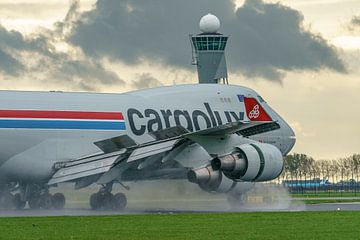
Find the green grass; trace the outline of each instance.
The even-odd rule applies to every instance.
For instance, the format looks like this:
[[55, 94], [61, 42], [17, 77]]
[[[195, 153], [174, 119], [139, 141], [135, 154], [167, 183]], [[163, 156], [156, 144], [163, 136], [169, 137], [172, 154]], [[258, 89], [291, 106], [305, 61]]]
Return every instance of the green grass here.
[[232, 239], [277, 239], [314, 239], [318, 240], [325, 239], [360, 239], [360, 212], [268, 212], [264, 213], [186, 214], [133, 215], [80, 217], [35, 217], [13, 218], [0, 218], [0, 239]]

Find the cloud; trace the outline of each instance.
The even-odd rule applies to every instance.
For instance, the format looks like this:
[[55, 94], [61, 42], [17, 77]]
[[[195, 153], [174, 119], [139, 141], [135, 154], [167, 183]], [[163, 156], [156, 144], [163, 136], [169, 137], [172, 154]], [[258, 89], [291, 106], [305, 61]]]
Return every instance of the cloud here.
[[304, 27], [303, 22], [304, 18], [301, 12], [282, 5], [278, 3], [274, 4], [271, 3], [267, 4], [260, 0], [247, 0], [236, 12], [236, 21], [232, 22], [233, 33], [230, 40], [231, 46], [231, 59], [239, 64], [239, 68], [249, 76], [259, 76], [274, 80], [280, 80], [284, 71], [315, 70], [315, 71], [326, 68], [342, 73], [346, 72], [345, 66], [338, 56], [337, 50], [318, 34], [314, 34]]
[[149, 73], [143, 73], [138, 76], [137, 80], [135, 80], [131, 85], [137, 89], [143, 89], [155, 87], [161, 86], [163, 85], [159, 80], [155, 78]]
[[17, 76], [24, 68], [22, 64], [10, 55], [5, 52], [1, 50], [0, 51], [0, 70], [1, 72], [6, 74], [9, 75]]
[[0, 70], [5, 74], [13, 76], [17, 76], [25, 70], [24, 64], [20, 61], [18, 56], [16, 56], [19, 51], [33, 51], [42, 50], [43, 43], [40, 38], [30, 39], [24, 39], [23, 35], [19, 32], [15, 31], [9, 31], [1, 25], [0, 26]]
[[[158, 63], [174, 69], [191, 69], [191, 52], [188, 33], [198, 32], [198, 20], [204, 14], [211, 12], [218, 16], [222, 22], [221, 32], [231, 34], [227, 49], [229, 67], [232, 72], [241, 73], [247, 77], [262, 78], [280, 82], [287, 71], [316, 71], [326, 68], [342, 73], [347, 71], [338, 55], [337, 50], [319, 35], [314, 34], [303, 26], [303, 15], [298, 11], [280, 4], [266, 3], [260, 0], [247, 0], [238, 9], [232, 0], [219, 1], [215, 0], [194, 0], [174, 1], [158, 0], [150, 2], [145, 0], [134, 1], [126, 0], [98, 0], [91, 11], [79, 12], [79, 1], [73, 0], [63, 21], [55, 22], [53, 30], [43, 29], [26, 36], [17, 31], [10, 31], [0, 25], [0, 72], [11, 77], [35, 76], [40, 82], [71, 86], [76, 90], [96, 90], [100, 85], [123, 85], [127, 84], [116, 73], [103, 65], [101, 60], [120, 61], [134, 67], [144, 60]], [[142, 88], [160, 85], [159, 81], [148, 74], [141, 74], [136, 81], [130, 84], [134, 87]], [[66, 46], [66, 51], [57, 50], [59, 45]]]
[[233, 4], [229, 1], [192, 1], [188, 0], [182, 1], [167, 1], [163, 0], [153, 1], [139, 0], [141, 1], [111, 0], [99, 0], [93, 10], [83, 13], [78, 21], [75, 25], [72, 32], [69, 37], [70, 42], [81, 47], [85, 53], [95, 58], [105, 56], [115, 59], [121, 60], [129, 64], [138, 64], [142, 58], [144, 58], [165, 62], [170, 65], [185, 67], [190, 67], [190, 63], [191, 53], [189, 47], [188, 33], [195, 30], [200, 16], [211, 9], [216, 9], [224, 15], [233, 8]]
[[[89, 59], [85, 56], [82, 56], [71, 51], [57, 51], [56, 44], [60, 43], [67, 44], [64, 42], [64, 36], [70, 27], [77, 15], [78, 1], [73, 1], [64, 21], [56, 23], [54, 31], [43, 29], [42, 31], [34, 33], [30, 36], [26, 37], [21, 33], [17, 31], [9, 31], [0, 24], [0, 72], [11, 77], [29, 77], [43, 83], [55, 84], [59, 86], [65, 86], [74, 90], [96, 90], [99, 85], [124, 84], [126, 83], [116, 75], [117, 74], [107, 69], [101, 64], [100, 60], [94, 59]], [[67, 46], [70, 50], [73, 47]]]
[[56, 61], [50, 62], [49, 66], [51, 70], [50, 71], [50, 75], [54, 77], [60, 83], [65, 85], [65, 83], [73, 84], [75, 89], [79, 89], [89, 91], [93, 91], [97, 90], [97, 86], [102, 85], [121, 85], [125, 84], [124, 80], [120, 79], [114, 72], [107, 70], [98, 62], [79, 60], [65, 59], [61, 64], [57, 65]]
[[231, 70], [241, 73], [248, 77], [259, 77], [277, 81], [281, 80], [286, 71], [304, 71], [309, 70], [316, 71], [326, 68], [342, 73], [346, 73], [346, 68], [338, 56], [337, 50], [318, 34], [313, 33], [303, 25], [304, 18], [301, 12], [280, 4], [266, 3], [260, 0], [248, 0], [238, 9], [231, 0], [220, 1], [216, 0], [197, 0], [171, 1], [163, 0], [151, 1], [143, 0], [136, 1], [124, 0], [98, 0], [94, 8], [79, 15], [67, 37], [69, 42], [79, 47], [89, 56], [94, 59], [105, 57], [132, 65], [136, 65], [143, 59], [159, 62], [170, 67], [189, 69], [190, 65], [191, 53], [188, 33], [197, 32], [198, 21], [201, 16], [209, 12], [214, 13], [222, 20], [222, 27], [221, 31], [230, 35], [227, 53]]

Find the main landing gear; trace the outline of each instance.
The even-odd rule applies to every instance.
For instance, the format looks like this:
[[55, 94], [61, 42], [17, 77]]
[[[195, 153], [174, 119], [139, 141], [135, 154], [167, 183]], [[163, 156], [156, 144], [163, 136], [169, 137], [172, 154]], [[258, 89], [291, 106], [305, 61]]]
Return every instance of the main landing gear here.
[[[65, 204], [65, 198], [64, 194], [60, 193], [50, 194], [48, 188], [33, 184], [34, 185], [27, 185], [23, 190], [22, 192], [20, 188], [20, 192], [24, 194], [24, 199], [26, 199], [30, 208], [33, 209], [55, 209], [59, 210], [64, 208]], [[23, 205], [19, 204], [15, 207], [19, 208]]]
[[[5, 189], [0, 192], [0, 208], [7, 209], [24, 209], [27, 202], [30, 209], [63, 209], [65, 205], [65, 198], [64, 194], [60, 193], [50, 194], [48, 188], [39, 185], [33, 184], [28, 184], [26, 185], [22, 185], [18, 186], [15, 190], [13, 189]], [[12, 190], [15, 191], [19, 192], [15, 194], [11, 194]]]
[[[61, 193], [57, 193], [53, 194], [53, 195], [46, 191], [46, 192], [39, 194], [35, 194], [31, 195], [28, 201], [28, 204], [31, 209], [55, 209], [59, 210], [64, 208], [65, 204], [65, 196]], [[16, 206], [19, 210], [20, 209], [22, 205], [20, 204]]]
[[107, 184], [103, 186], [102, 187], [98, 192], [91, 195], [90, 198], [90, 205], [93, 210], [101, 210], [99, 209], [108, 210], [112, 210], [123, 211], [125, 208], [127, 204], [127, 199], [124, 193], [119, 193], [113, 194], [111, 193], [112, 189], [112, 182], [111, 184]]

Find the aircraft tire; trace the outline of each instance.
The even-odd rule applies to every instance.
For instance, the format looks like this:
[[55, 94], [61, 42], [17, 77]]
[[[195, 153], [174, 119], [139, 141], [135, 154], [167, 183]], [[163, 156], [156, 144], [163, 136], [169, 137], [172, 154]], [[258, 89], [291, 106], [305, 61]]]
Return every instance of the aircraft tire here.
[[112, 193], [108, 192], [107, 192], [103, 194], [102, 195], [102, 205], [105, 210], [110, 210], [114, 208], [113, 205], [114, 207], [114, 195]]
[[102, 204], [101, 205], [102, 201], [101, 196], [99, 193], [95, 193], [90, 196], [90, 201], [89, 201], [91, 209], [93, 210], [97, 210], [101, 208]]
[[53, 208], [59, 210], [64, 208], [66, 200], [65, 201], [65, 197], [64, 194], [60, 193], [56, 193], [52, 196], [51, 200]]
[[16, 209], [21, 210], [19, 209], [24, 209], [25, 205], [26, 205], [26, 201], [24, 201], [21, 199], [21, 195], [20, 193], [16, 193], [14, 196], [13, 201], [13, 205]]
[[46, 194], [41, 195], [39, 200], [40, 202], [40, 207], [43, 209], [51, 209], [52, 205], [52, 195], [48, 193], [44, 193]]
[[114, 199], [113, 203], [114, 201], [113, 208], [114, 210], [123, 211], [125, 208], [127, 204], [127, 199], [125, 194], [123, 193], [118, 193], [114, 195]]

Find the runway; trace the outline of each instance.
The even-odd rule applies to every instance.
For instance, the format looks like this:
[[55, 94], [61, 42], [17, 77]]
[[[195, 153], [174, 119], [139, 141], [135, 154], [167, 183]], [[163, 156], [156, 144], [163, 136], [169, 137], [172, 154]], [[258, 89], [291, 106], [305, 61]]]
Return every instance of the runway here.
[[0, 217], [30, 217], [53, 216], [90, 216], [113, 215], [143, 214], [170, 214], [193, 213], [212, 213], [217, 212], [221, 213], [226, 212], [281, 212], [312, 211], [360, 211], [360, 202], [353, 202], [349, 203], [328, 203], [300, 205], [294, 204], [286, 208], [281, 208], [277, 206], [245, 206], [238, 209], [226, 210], [222, 209], [218, 210], [207, 210], [185, 209], [156, 208], [150, 209], [128, 209], [124, 212], [96, 210], [96, 211], [84, 208], [57, 210], [33, 210], [29, 209], [19, 210], [0, 210]]
[[360, 211], [360, 202], [347, 202], [349, 203], [343, 202], [345, 203], [330, 203], [314, 204], [310, 204], [306, 205], [306, 211]]

